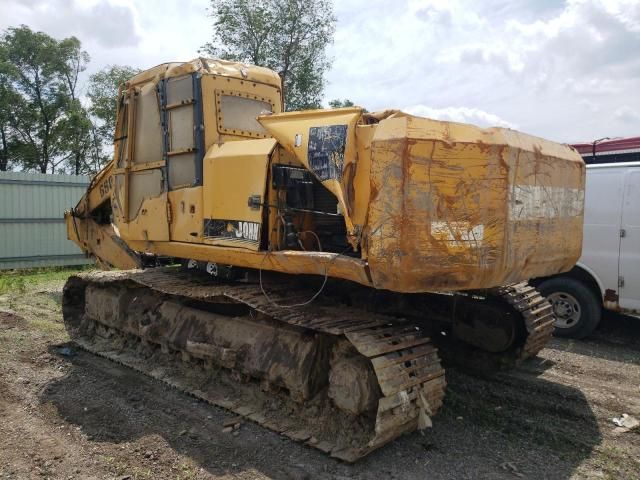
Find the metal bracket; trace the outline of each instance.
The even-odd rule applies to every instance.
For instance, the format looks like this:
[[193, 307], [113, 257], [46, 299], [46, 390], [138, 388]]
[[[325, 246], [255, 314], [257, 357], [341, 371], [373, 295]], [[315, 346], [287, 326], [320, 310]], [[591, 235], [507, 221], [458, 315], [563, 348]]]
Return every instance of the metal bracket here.
[[251, 195], [248, 199], [248, 206], [253, 210], [259, 210], [262, 205], [261, 200], [261, 196], [259, 195]]

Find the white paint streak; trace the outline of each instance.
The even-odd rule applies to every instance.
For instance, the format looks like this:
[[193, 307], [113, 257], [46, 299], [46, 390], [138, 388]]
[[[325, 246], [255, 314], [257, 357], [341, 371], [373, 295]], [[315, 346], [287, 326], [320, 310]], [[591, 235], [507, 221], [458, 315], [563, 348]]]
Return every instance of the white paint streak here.
[[460, 247], [469, 248], [469, 246], [481, 247], [484, 239], [484, 225], [478, 225], [472, 226], [469, 222], [459, 221], [445, 222], [447, 221], [431, 221], [431, 234], [433, 238], [444, 242], [450, 247]]
[[509, 219], [513, 221], [524, 221], [540, 219], [547, 219], [577, 217], [583, 214], [584, 202], [584, 189], [578, 189], [559, 187], [524, 185], [515, 185], [509, 194]]

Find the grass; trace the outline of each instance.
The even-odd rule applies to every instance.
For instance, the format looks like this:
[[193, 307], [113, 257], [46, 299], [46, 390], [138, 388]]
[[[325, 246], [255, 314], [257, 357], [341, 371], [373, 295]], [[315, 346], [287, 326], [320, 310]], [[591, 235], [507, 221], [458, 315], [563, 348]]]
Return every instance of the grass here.
[[79, 272], [91, 270], [95, 268], [92, 264], [80, 267], [51, 267], [21, 270], [0, 271], [0, 295], [15, 293], [24, 294], [32, 286], [36, 286], [56, 281], [64, 281], [71, 275]]
[[50, 283], [65, 281], [70, 275], [95, 268], [92, 264], [79, 267], [53, 267], [19, 270], [0, 271], [0, 307], [7, 305], [10, 309], [14, 309], [18, 303], [25, 303], [23, 298], [21, 302], [19, 297], [23, 297], [33, 290]]
[[[61, 316], [60, 298], [61, 284], [70, 276], [79, 272], [89, 270], [92, 266], [82, 267], [58, 267], [5, 271], [0, 272], [0, 310], [8, 308], [28, 321], [29, 327], [37, 331], [42, 335], [55, 341], [64, 340], [65, 332]], [[21, 339], [15, 338], [16, 343], [21, 343]]]
[[0, 295], [11, 293], [26, 293], [26, 282], [24, 277], [20, 275], [8, 275], [4, 274], [0, 276]]
[[31, 318], [30, 321], [31, 326], [45, 334], [52, 335], [62, 334], [64, 331], [64, 325], [61, 323], [55, 323], [48, 319], [39, 319]]

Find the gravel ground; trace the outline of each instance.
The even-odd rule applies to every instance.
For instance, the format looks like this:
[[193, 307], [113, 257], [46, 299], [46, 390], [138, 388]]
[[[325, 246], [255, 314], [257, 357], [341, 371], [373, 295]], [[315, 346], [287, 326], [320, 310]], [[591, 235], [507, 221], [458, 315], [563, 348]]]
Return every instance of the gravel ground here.
[[444, 407], [434, 419], [434, 427], [423, 435], [416, 433], [404, 437], [350, 466], [251, 423], [242, 423], [238, 431], [222, 432], [224, 425], [236, 416], [196, 400], [128, 369], [77, 349], [70, 343], [62, 325], [60, 303], [63, 280], [59, 276], [32, 281], [0, 296], [0, 479], [46, 478], [59, 479], [207, 479], [320, 478], [324, 479], [413, 478], [428, 479], [523, 478], [640, 478], [640, 429], [621, 432], [611, 420], [625, 413], [640, 419], [640, 320], [609, 314], [593, 338], [584, 342], [555, 339], [540, 355], [517, 370], [482, 378], [450, 369], [447, 374], [449, 385]]

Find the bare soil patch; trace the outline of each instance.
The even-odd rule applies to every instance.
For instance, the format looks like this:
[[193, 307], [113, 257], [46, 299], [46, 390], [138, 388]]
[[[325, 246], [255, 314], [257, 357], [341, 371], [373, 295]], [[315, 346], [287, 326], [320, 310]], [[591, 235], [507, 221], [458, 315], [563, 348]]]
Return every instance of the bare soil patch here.
[[0, 311], [0, 330], [6, 330], [23, 326], [25, 322], [24, 318], [11, 312], [4, 311]]
[[0, 479], [46, 478], [57, 479], [143, 479], [147, 478], [206, 479], [320, 478], [324, 479], [415, 478], [446, 479], [515, 478], [640, 478], [640, 430], [618, 433], [611, 419], [625, 413], [640, 418], [640, 320], [623, 319], [600, 329], [592, 339], [580, 342], [555, 339], [538, 357], [515, 371], [488, 376], [479, 376], [448, 369], [448, 392], [443, 409], [434, 419], [434, 428], [424, 434], [410, 434], [383, 448], [353, 466], [345, 464], [256, 425], [244, 422], [236, 429], [224, 428], [235, 423], [236, 416], [190, 397], [131, 370], [82, 351], [69, 342], [62, 324], [59, 301], [63, 280], [45, 278], [21, 291], [0, 298]]

